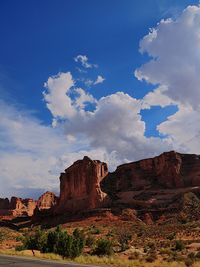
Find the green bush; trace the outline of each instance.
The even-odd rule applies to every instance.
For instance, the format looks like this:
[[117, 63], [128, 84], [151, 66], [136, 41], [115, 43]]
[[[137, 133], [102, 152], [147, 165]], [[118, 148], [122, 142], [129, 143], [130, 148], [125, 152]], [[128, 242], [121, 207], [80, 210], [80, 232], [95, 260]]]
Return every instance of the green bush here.
[[182, 251], [185, 247], [184, 243], [182, 243], [184, 242], [180, 240], [176, 240], [175, 243], [175, 248], [173, 249], [180, 251]]
[[94, 246], [95, 242], [95, 238], [91, 235], [88, 235], [87, 239], [86, 240], [86, 246], [90, 247], [90, 248]]
[[22, 251], [26, 249], [27, 248], [23, 246], [25, 245], [20, 245], [15, 247], [15, 251]]
[[195, 258], [200, 259], [200, 252], [198, 252], [195, 254]]
[[95, 225], [91, 230], [91, 234], [97, 235], [101, 233], [100, 229], [95, 227]]
[[[53, 252], [60, 255], [64, 258], [74, 258], [81, 255], [82, 252], [85, 244], [85, 239], [82, 231], [81, 231], [77, 229], [73, 232], [73, 235], [69, 235], [66, 231], [64, 231], [59, 227], [58, 227], [53, 231], [46, 232], [40, 229], [37, 229], [35, 233], [28, 236], [24, 239], [23, 244], [24, 249], [38, 250], [43, 253], [49, 253]], [[22, 248], [17, 248], [20, 249]]]
[[109, 256], [113, 254], [113, 245], [111, 241], [106, 239], [99, 239], [97, 242], [96, 248], [94, 249], [93, 254], [100, 256], [107, 255]]

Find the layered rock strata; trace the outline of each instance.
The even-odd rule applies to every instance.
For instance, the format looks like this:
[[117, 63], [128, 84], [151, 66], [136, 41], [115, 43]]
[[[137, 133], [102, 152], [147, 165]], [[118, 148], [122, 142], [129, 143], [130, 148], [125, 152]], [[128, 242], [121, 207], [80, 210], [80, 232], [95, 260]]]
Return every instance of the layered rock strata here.
[[88, 157], [85, 156], [82, 160], [77, 161], [60, 175], [60, 196], [58, 205], [55, 208], [55, 213], [70, 212], [74, 212], [86, 210], [93, 209], [101, 207], [105, 204], [106, 194], [101, 190], [100, 183], [104, 177], [108, 174], [107, 164], [98, 160], [92, 160]]

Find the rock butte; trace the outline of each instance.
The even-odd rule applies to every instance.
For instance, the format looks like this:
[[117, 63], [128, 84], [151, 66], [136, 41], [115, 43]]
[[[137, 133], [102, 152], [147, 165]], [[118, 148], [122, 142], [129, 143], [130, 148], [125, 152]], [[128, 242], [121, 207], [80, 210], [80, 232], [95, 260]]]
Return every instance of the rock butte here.
[[108, 174], [107, 164], [102, 162], [98, 160], [92, 160], [88, 157], [84, 156], [83, 160], [79, 160], [75, 162], [72, 166], [65, 170], [65, 173], [61, 173], [60, 178], [60, 196], [58, 204], [53, 211], [56, 213], [60, 213], [68, 211], [73, 212], [79, 211], [87, 209], [93, 209], [101, 207], [105, 205], [106, 199], [106, 194], [101, 190], [100, 183], [104, 177]]
[[44, 210], [49, 209], [56, 205], [58, 200], [58, 197], [52, 192], [47, 191], [47, 192], [44, 193], [44, 194], [40, 196], [37, 202], [37, 206], [38, 210]]
[[40, 197], [37, 202], [30, 200], [24, 200], [15, 198], [10, 201], [7, 199], [0, 199], [0, 215], [7, 210], [11, 212], [13, 216], [18, 216], [26, 214], [31, 216], [36, 209], [36, 213], [35, 220], [41, 214], [49, 216], [67, 214], [78, 214], [87, 211], [104, 208], [108, 208], [112, 210], [121, 210], [128, 209], [137, 210], [137, 215], [147, 223], [152, 223], [155, 219], [159, 221], [165, 220], [165, 215], [179, 212], [184, 209], [187, 210], [186, 203], [190, 203], [191, 197], [195, 197], [195, 204], [197, 208], [193, 213], [195, 217], [200, 217], [200, 202], [199, 198], [200, 194], [200, 156], [192, 154], [181, 154], [173, 151], [166, 152], [156, 157], [135, 162], [124, 164], [117, 167], [116, 171], [109, 174], [107, 164], [98, 160], [92, 160], [85, 156], [82, 160], [78, 160], [60, 175], [60, 195], [58, 199], [52, 192], [47, 192]]
[[0, 216], [11, 216], [15, 217], [24, 216], [32, 216], [34, 212], [36, 205], [36, 201], [33, 201], [35, 200], [29, 198], [25, 199], [18, 198], [16, 197], [12, 197], [10, 201], [9, 200], [8, 198], [2, 199], [1, 197], [0, 202]]
[[50, 192], [46, 192], [36, 201], [32, 199], [29, 198], [25, 199], [14, 197], [13, 196], [9, 202], [9, 198], [2, 199], [4, 198], [0, 198], [0, 216], [8, 216], [15, 217], [28, 216], [32, 216], [37, 208], [40, 211], [48, 209], [51, 209], [57, 202], [57, 198], [54, 193]]

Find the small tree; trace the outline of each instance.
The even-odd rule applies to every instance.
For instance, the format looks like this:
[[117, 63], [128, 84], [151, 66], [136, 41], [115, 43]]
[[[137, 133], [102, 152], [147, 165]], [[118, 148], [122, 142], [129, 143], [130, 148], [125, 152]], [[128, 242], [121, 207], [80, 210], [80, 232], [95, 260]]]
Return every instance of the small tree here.
[[33, 253], [34, 256], [34, 250], [38, 250], [42, 252], [45, 252], [47, 241], [47, 237], [46, 233], [39, 228], [38, 228], [35, 233], [30, 235], [30, 236], [25, 237], [24, 242], [24, 247], [28, 249], [31, 249]]
[[47, 235], [47, 241], [46, 252], [55, 252], [56, 254], [56, 247], [59, 240], [59, 238], [62, 232], [62, 230], [60, 226], [57, 226], [56, 230], [52, 231], [50, 231]]
[[93, 252], [93, 254], [101, 256], [103, 255], [107, 255], [109, 256], [113, 254], [113, 245], [111, 241], [106, 239], [101, 239], [97, 241], [97, 245]]

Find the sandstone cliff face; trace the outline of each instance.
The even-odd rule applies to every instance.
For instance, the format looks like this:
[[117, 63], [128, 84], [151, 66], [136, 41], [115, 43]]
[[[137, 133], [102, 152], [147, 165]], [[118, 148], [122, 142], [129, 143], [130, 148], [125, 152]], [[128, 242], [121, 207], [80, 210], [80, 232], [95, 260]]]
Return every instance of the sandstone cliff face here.
[[107, 192], [111, 194], [115, 192], [132, 191], [155, 189], [169, 189], [189, 187], [200, 186], [200, 156], [195, 155], [181, 154], [180, 154], [173, 151], [164, 153], [159, 156], [152, 158], [130, 163], [124, 164], [119, 166], [114, 173], [110, 173], [104, 180], [102, 183], [102, 188]]
[[167, 211], [178, 211], [182, 206], [182, 202], [181, 200], [184, 194], [188, 192], [192, 192], [198, 195], [200, 194], [200, 156], [186, 154], [182, 154], [171, 151], [162, 154], [156, 157], [122, 165], [117, 167], [116, 171], [107, 175], [101, 184], [102, 189], [109, 195], [112, 200], [112, 205], [116, 207], [120, 205], [136, 209], [142, 212], [149, 211], [156, 212], [160, 211], [160, 213]]
[[[161, 220], [170, 214], [178, 214], [181, 210], [187, 214], [191, 206], [196, 208], [192, 218], [200, 217], [200, 203], [200, 156], [196, 155], [182, 154], [172, 151], [164, 153], [157, 157], [138, 161], [121, 165], [112, 173], [108, 173], [107, 164], [87, 157], [77, 161], [60, 175], [60, 196], [58, 199], [52, 192], [46, 192], [39, 198], [37, 202], [31, 199], [23, 199], [12, 197], [10, 202], [8, 199], [0, 199], [0, 216], [6, 215], [19, 216], [27, 215], [32, 216], [34, 211], [34, 216], [35, 220], [41, 217], [49, 216], [66, 213], [72, 215], [84, 211], [91, 212], [98, 208], [111, 208], [113, 212], [119, 210], [137, 211], [138, 216], [147, 223], [151, 223], [155, 220]], [[191, 196], [186, 198], [185, 196]]]
[[60, 213], [68, 211], [73, 212], [80, 211], [97, 208], [102, 206], [107, 195], [102, 191], [100, 187], [100, 183], [104, 177], [108, 174], [107, 164], [96, 160], [92, 160], [88, 157], [84, 157], [83, 160], [79, 160], [75, 162], [72, 166], [65, 170], [65, 173], [61, 173], [60, 180], [60, 196], [58, 205], [55, 208], [55, 213]]
[[44, 210], [49, 209], [56, 205], [58, 200], [58, 197], [52, 192], [47, 191], [47, 192], [44, 193], [44, 194], [40, 196], [37, 202], [37, 206], [38, 210]]

